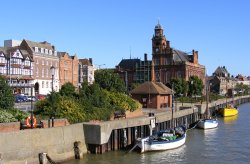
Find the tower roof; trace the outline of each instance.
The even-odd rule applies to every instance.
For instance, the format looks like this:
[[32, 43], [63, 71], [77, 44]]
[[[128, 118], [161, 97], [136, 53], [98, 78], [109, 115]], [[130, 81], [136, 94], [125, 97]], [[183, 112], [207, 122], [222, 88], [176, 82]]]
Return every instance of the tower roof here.
[[158, 20], [157, 26], [156, 24], [155, 29], [163, 29]]

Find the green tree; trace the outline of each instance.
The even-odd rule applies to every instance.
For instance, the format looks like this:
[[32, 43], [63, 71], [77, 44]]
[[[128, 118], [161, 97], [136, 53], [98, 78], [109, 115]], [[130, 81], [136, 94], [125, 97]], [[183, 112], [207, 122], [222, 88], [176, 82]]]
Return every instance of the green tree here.
[[15, 101], [14, 97], [12, 93], [12, 90], [8, 84], [7, 84], [5, 79], [1, 76], [0, 77], [0, 108], [3, 109], [12, 109], [14, 106], [14, 101]]
[[115, 73], [111, 70], [103, 69], [105, 70], [99, 70], [95, 72], [95, 83], [97, 83], [101, 86], [100, 87], [109, 91], [121, 92], [125, 92], [126, 90], [124, 82], [119, 76], [119, 75]]
[[76, 92], [75, 94], [75, 87], [72, 83], [68, 82], [63, 85], [62, 86], [59, 92], [62, 96], [75, 96]]
[[198, 96], [202, 95], [202, 91], [204, 87], [202, 80], [200, 79], [196, 76], [192, 76], [189, 78], [188, 85], [189, 86], [188, 89], [189, 87], [188, 95], [192, 96], [196, 96], [200, 95]]
[[172, 79], [170, 83], [172, 88], [174, 89], [176, 97], [177, 96], [182, 96], [187, 94], [188, 88], [188, 83], [184, 80], [186, 79], [180, 78], [176, 79]]

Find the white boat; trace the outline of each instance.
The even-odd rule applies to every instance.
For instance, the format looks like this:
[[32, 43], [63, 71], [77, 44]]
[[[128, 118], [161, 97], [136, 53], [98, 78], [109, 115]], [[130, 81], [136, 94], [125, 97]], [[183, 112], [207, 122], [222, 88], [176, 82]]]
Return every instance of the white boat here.
[[180, 126], [173, 129], [168, 130], [164, 130], [160, 131], [155, 135], [150, 136], [140, 139], [137, 144], [140, 148], [141, 149], [141, 153], [143, 153], [147, 151], [159, 151], [173, 149], [177, 148], [185, 144], [186, 138], [186, 129], [184, 126]]
[[217, 119], [203, 119], [199, 121], [197, 126], [200, 128], [205, 129], [210, 129], [217, 128], [218, 127], [218, 123]]
[[217, 128], [218, 126], [218, 121], [215, 117], [215, 119], [211, 118], [210, 110], [209, 109], [208, 104], [209, 100], [208, 89], [208, 85], [206, 85], [206, 107], [205, 116], [206, 118], [199, 120], [198, 125], [197, 123], [197, 127], [206, 130], [204, 129], [208, 129]]

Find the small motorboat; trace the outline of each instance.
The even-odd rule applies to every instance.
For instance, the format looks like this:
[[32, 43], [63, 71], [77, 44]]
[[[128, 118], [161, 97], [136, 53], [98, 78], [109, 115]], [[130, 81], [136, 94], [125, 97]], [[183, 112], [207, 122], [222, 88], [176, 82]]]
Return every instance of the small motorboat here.
[[186, 127], [182, 126], [172, 129], [162, 130], [153, 135], [140, 139], [137, 144], [140, 148], [141, 149], [141, 153], [143, 153], [147, 151], [159, 151], [173, 149], [177, 148], [185, 144], [186, 138]]

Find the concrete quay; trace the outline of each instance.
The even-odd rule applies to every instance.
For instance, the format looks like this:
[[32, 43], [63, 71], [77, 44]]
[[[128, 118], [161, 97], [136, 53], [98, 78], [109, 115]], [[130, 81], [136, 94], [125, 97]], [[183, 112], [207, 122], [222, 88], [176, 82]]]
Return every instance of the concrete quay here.
[[[156, 131], [184, 124], [188, 125], [196, 121], [201, 118], [205, 111], [206, 107], [206, 103], [198, 104], [185, 104], [177, 103], [174, 109], [173, 116], [173, 121], [172, 118], [172, 110], [168, 108], [164, 110], [154, 110], [152, 109], [144, 110], [144, 115], [139, 117], [129, 118], [103, 122], [89, 122], [81, 123], [59, 127], [43, 129], [32, 129], [10, 132], [0, 132], [0, 161], [3, 163], [13, 164], [33, 163], [39, 163], [38, 154], [43, 153], [47, 153], [55, 162], [63, 161], [75, 158], [75, 142], [79, 143], [78, 149], [81, 155], [89, 153], [104, 153], [108, 151], [120, 150], [132, 145], [133, 146], [137, 138], [148, 136], [154, 130]], [[209, 107], [211, 111], [223, 107], [232, 100], [228, 99], [224, 99], [209, 103]], [[237, 105], [250, 102], [250, 96], [244, 96], [233, 99]]]

